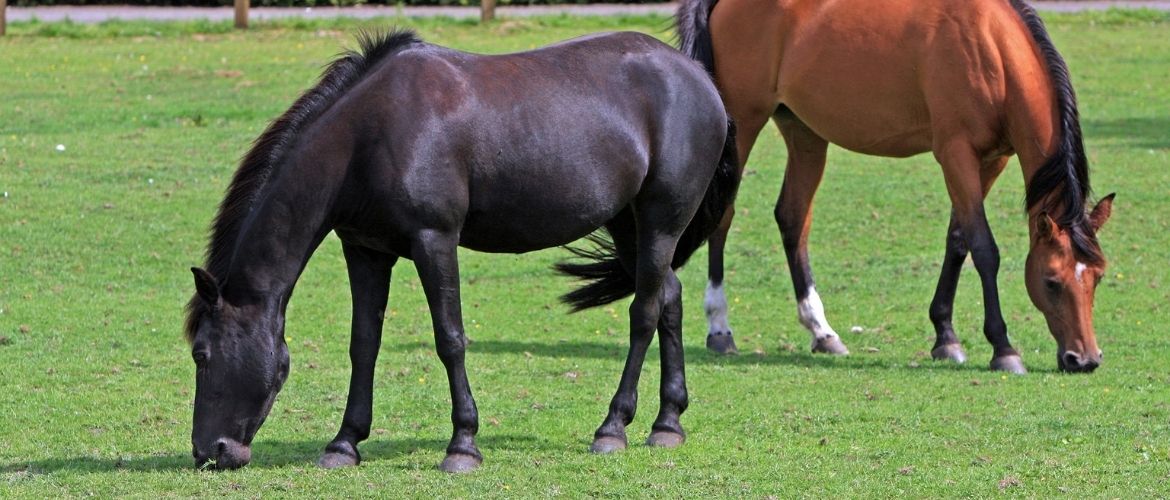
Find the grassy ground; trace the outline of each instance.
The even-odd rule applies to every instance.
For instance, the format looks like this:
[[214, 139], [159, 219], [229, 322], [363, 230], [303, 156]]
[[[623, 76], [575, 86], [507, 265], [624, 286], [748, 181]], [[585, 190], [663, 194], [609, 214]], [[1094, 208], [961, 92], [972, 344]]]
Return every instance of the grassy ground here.
[[[420, 288], [411, 265], [398, 266], [377, 376], [374, 433], [362, 449], [366, 462], [353, 470], [319, 471], [312, 464], [340, 422], [347, 386], [348, 293], [339, 245], [331, 237], [312, 260], [287, 314], [293, 372], [254, 448], [254, 462], [240, 472], [210, 473], [192, 471], [189, 441], [193, 370], [180, 330], [182, 306], [192, 291], [188, 266], [200, 264], [206, 227], [238, 159], [269, 119], [280, 113], [360, 27], [389, 22], [267, 23], [243, 35], [221, 25], [117, 23], [94, 26], [15, 23], [0, 46], [0, 332], [0, 495], [25, 497], [198, 495], [265, 496], [765, 496], [1165, 496], [1170, 475], [1170, 343], [1162, 329], [1168, 322], [1170, 181], [1170, 17], [1115, 13], [1049, 16], [1052, 34], [1073, 72], [1098, 193], [1119, 192], [1114, 216], [1101, 237], [1112, 264], [1098, 295], [1096, 328], [1107, 360], [1094, 375], [1070, 376], [1055, 372], [1054, 342], [1024, 293], [1022, 271], [1026, 242], [1019, 171], [1011, 166], [987, 204], [1003, 255], [1000, 284], [1009, 328], [1032, 373], [1015, 378], [984, 370], [991, 351], [981, 337], [979, 293], [971, 268], [960, 287], [956, 322], [973, 361], [964, 366], [930, 362], [931, 329], [926, 313], [941, 256], [948, 208], [938, 168], [927, 155], [907, 160], [870, 159], [835, 149], [818, 202], [811, 252], [829, 315], [855, 354], [839, 359], [811, 356], [795, 310], [771, 212], [785, 155], [774, 130], [766, 131], [749, 165], [728, 258], [732, 318], [743, 355], [719, 358], [703, 350], [703, 253], [683, 272], [691, 410], [683, 418], [689, 441], [677, 451], [635, 447], [617, 456], [591, 456], [585, 449], [614, 389], [628, 342], [624, 306], [567, 316], [554, 298], [570, 286], [547, 271], [561, 250], [518, 256], [463, 253], [465, 316], [472, 340], [467, 363], [481, 413], [480, 444], [487, 461], [474, 475], [448, 476], [435, 470], [450, 431], [448, 395]], [[486, 53], [516, 50], [602, 29], [635, 29], [666, 36], [666, 18], [549, 19], [507, 21], [486, 27], [444, 20], [412, 22], [429, 41]], [[658, 368], [652, 360], [643, 378], [640, 416], [630, 429], [632, 443], [645, 437], [656, 408]]]

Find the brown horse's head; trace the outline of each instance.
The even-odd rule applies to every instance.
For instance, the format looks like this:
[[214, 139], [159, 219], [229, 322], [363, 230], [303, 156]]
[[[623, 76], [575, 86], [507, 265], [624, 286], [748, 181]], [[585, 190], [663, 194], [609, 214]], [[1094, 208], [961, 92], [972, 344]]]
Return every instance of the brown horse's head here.
[[[1027, 258], [1025, 276], [1028, 293], [1035, 306], [1044, 314], [1050, 330], [1058, 345], [1057, 357], [1059, 369], [1070, 372], [1091, 372], [1101, 364], [1102, 353], [1097, 344], [1092, 318], [1095, 289], [1103, 276], [1106, 263], [1096, 240], [1096, 233], [1111, 215], [1113, 194], [1101, 200], [1090, 213], [1087, 226], [1091, 233], [1084, 235], [1073, 234], [1073, 229], [1061, 228], [1047, 213], [1040, 213], [1031, 218], [1031, 248]], [[1084, 245], [1092, 245], [1091, 252], [1084, 252]], [[1080, 242], [1073, 241], [1077, 237], [1082, 238]]]
[[198, 467], [210, 464], [219, 469], [233, 469], [247, 464], [250, 459], [250, 443], [272, 407], [273, 402], [289, 373], [289, 353], [284, 338], [284, 319], [281, 304], [230, 304], [221, 296], [220, 287], [212, 275], [201, 269], [193, 268], [197, 293], [190, 306], [188, 322], [188, 334], [196, 367], [196, 385], [192, 434], [193, 454]]

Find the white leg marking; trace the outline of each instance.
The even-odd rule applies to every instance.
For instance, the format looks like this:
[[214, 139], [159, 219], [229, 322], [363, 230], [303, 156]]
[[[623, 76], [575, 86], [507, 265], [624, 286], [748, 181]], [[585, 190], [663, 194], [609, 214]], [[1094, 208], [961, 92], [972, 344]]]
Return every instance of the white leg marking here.
[[838, 335], [829, 324], [825, 316], [823, 304], [814, 286], [810, 286], [808, 292], [807, 297], [799, 302], [798, 307], [798, 315], [801, 323], [813, 336], [814, 344], [817, 339], [829, 337], [837, 337]]
[[1077, 261], [1075, 268], [1075, 277], [1078, 283], [1083, 283], [1083, 274], [1086, 268], [1086, 264]]
[[731, 330], [728, 320], [728, 309], [727, 302], [722, 285], [714, 285], [709, 281], [705, 294], [704, 306], [709, 325], [709, 335], [722, 334], [730, 334]]

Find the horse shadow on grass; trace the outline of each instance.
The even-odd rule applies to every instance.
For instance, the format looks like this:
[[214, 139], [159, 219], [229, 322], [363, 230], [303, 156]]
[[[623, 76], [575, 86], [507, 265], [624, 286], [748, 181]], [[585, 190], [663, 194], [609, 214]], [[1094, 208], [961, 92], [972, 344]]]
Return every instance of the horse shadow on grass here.
[[[100, 458], [88, 456], [21, 461], [0, 464], [0, 474], [50, 474], [57, 473], [80, 474], [105, 473], [121, 471], [148, 472], [196, 470], [190, 452], [158, 455], [109, 458]], [[291, 467], [314, 467], [326, 444], [328, 439], [295, 441], [266, 440], [261, 438], [253, 443], [253, 461], [245, 467], [251, 469], [273, 469]], [[379, 439], [375, 437], [362, 443], [360, 449], [364, 464], [373, 463], [419, 452], [434, 452], [435, 458], [434, 464], [423, 464], [429, 466], [437, 465], [447, 444], [446, 439], [438, 438]], [[494, 434], [477, 436], [477, 444], [484, 449], [507, 450], [529, 450], [545, 452], [555, 452], [561, 449], [536, 436], [513, 434]]]
[[[979, 374], [991, 373], [985, 361], [980, 361], [975, 357], [963, 364], [946, 361], [935, 361], [928, 355], [904, 359], [893, 359], [866, 352], [855, 352], [847, 356], [833, 356], [802, 351], [790, 351], [782, 350], [765, 354], [745, 353], [730, 356], [713, 353], [702, 348], [687, 348], [685, 352], [686, 364], [692, 365], [749, 366], [788, 366], [802, 368], [903, 371], [909, 373], [928, 373], [934, 371], [952, 371]], [[620, 342], [608, 343], [585, 341], [555, 341], [543, 342], [535, 341], [489, 340], [482, 339], [471, 342], [468, 348], [469, 355], [488, 354], [528, 355], [552, 358], [572, 358], [609, 359], [620, 365], [626, 358], [628, 345]], [[1034, 356], [1028, 368], [1031, 373], [1061, 373], [1054, 366], [1047, 365]], [[418, 348], [414, 345], [390, 346], [384, 345], [382, 349], [410, 351]], [[646, 357], [646, 363], [657, 363], [658, 356], [653, 344]]]
[[1081, 121], [1085, 132], [1085, 136], [1090, 138], [1105, 137], [1119, 139], [1132, 146], [1145, 149], [1170, 149], [1170, 117], [1162, 116], [1158, 117], [1128, 117], [1110, 120], [1098, 120], [1090, 119]]

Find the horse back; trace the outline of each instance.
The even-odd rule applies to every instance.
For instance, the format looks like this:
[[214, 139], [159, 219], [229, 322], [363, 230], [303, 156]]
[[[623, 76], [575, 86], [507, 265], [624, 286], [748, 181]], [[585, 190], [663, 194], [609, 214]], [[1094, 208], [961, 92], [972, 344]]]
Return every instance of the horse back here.
[[[716, 125], [721, 134], [727, 120], [717, 93], [707, 74], [692, 61], [665, 44], [641, 34], [619, 33], [590, 36], [527, 52], [489, 56], [470, 54], [423, 44], [390, 56], [337, 106], [349, 109], [358, 136], [357, 149], [367, 151], [356, 164], [370, 170], [361, 186], [375, 202], [381, 225], [404, 235], [425, 227], [460, 227], [462, 245], [482, 251], [523, 252], [567, 243], [586, 235], [616, 216], [642, 191], [649, 178], [684, 178], [691, 166], [657, 161], [668, 148], [686, 149], [691, 142], [704, 145]], [[705, 168], [708, 181], [718, 157], [717, 153]]]
[[[994, 0], [955, 2], [944, 0], [884, 1], [879, 9], [864, 0], [815, 1], [720, 0], [712, 11], [710, 23], [715, 54], [716, 74], [725, 95], [753, 95], [754, 102], [733, 104], [749, 113], [783, 103], [816, 132], [829, 141], [859, 152], [888, 156], [908, 156], [930, 150], [942, 138], [964, 133], [979, 148], [989, 151], [1002, 149], [1008, 103], [1025, 95], [1051, 99], [1045, 68], [1026, 27], [1008, 1]], [[760, 32], [743, 27], [762, 24]]]

